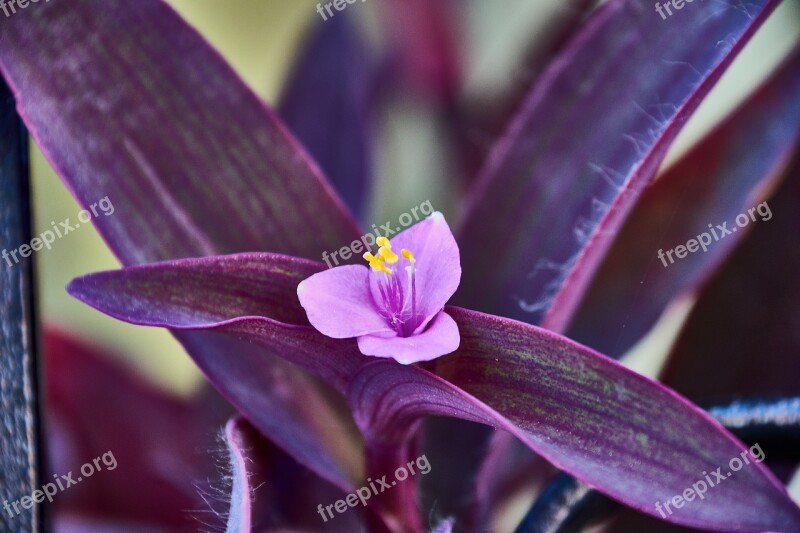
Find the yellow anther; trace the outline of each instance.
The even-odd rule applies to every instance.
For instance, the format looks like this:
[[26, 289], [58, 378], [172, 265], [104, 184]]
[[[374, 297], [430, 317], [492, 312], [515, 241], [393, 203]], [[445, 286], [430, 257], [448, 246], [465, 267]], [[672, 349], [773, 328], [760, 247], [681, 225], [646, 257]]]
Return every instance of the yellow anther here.
[[402, 256], [407, 260], [413, 265], [416, 261], [414, 256], [411, 251], [406, 249], [402, 249], [401, 252]]
[[392, 272], [384, 263], [383, 257], [373, 255], [369, 252], [365, 252], [362, 257], [367, 261], [372, 269], [377, 272], [380, 271], [388, 274]]
[[386, 247], [390, 249], [391, 249], [391, 247], [390, 242], [388, 238], [384, 236], [378, 236], [376, 240], [377, 245], [381, 247]]
[[398, 255], [393, 252], [388, 246], [383, 246], [379, 249], [378, 254], [382, 260], [383, 260], [387, 263], [391, 264], [396, 263], [399, 259]]

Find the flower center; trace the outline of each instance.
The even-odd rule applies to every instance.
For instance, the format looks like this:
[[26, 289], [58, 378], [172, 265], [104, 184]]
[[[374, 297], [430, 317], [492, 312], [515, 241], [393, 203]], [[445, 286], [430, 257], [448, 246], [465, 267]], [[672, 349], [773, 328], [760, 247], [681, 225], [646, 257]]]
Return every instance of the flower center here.
[[[376, 256], [369, 252], [363, 253], [363, 258], [368, 262], [374, 273], [381, 299], [379, 311], [383, 317], [398, 334], [403, 337], [411, 336], [419, 321], [416, 312], [416, 303], [415, 258], [411, 251], [402, 248], [400, 256], [393, 252], [389, 239], [382, 236], [377, 238], [376, 242], [380, 247]], [[401, 255], [407, 265], [399, 272], [388, 265], [396, 265], [400, 260]]]

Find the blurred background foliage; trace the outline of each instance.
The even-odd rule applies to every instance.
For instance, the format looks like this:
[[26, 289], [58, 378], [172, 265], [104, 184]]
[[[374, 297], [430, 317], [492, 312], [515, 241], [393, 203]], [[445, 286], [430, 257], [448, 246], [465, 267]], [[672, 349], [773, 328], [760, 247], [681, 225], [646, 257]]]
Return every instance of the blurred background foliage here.
[[[183, 394], [193, 391], [201, 379], [198, 370], [167, 331], [132, 326], [103, 315], [69, 297], [63, 289], [68, 280], [88, 272], [115, 268], [119, 265], [93, 228], [85, 225], [54, 244], [52, 250], [36, 253], [42, 321], [89, 340], [126, 359], [155, 383]], [[316, 1], [299, 0], [169, 0], [172, 5], [216, 47], [253, 90], [274, 106], [283, 82], [311, 26], [324, 23], [316, 11]], [[446, 214], [452, 204], [451, 166], [437, 142], [438, 115], [434, 104], [409, 96], [394, 100], [376, 113], [376, 138], [374, 198], [368, 210], [367, 221], [385, 221], [426, 199]], [[549, 17], [564, 3], [557, 0], [459, 0], [458, 19], [450, 22], [464, 44], [459, 98], [483, 101], [504, 98], [504, 91], [513, 81], [525, 78], [524, 55], [534, 41], [546, 34]], [[666, 160], [665, 167], [747, 95], [800, 38], [800, 0], [785, 0], [739, 57], [681, 133]], [[80, 208], [33, 143], [32, 160], [36, 235], [66, 217], [74, 221]], [[633, 350], [637, 368], [649, 373], [668, 344], [692, 302], [682, 302], [668, 310], [649, 336]], [[358, 21], [371, 47], [378, 52], [383, 45], [382, 3], [396, 0], [368, 0], [347, 6], [347, 12]], [[676, 38], [680, 38], [680, 21], [675, 19]], [[125, 198], [109, 198], [115, 205]]]

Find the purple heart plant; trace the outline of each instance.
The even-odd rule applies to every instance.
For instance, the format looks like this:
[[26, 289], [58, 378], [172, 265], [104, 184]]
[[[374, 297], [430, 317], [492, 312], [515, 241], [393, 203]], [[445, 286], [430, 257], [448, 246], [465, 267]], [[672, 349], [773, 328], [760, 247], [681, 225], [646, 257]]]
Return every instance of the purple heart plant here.
[[[170, 329], [213, 386], [189, 400], [170, 398], [111, 366], [87, 344], [53, 332], [44, 368], [60, 369], [49, 379], [50, 460], [55, 470], [115, 447], [120, 469], [86, 480], [56, 501], [53, 516], [58, 531], [168, 531], [226, 527], [226, 531], [479, 531], [512, 529], [558, 469], [620, 506], [609, 530], [638, 531], [658, 525], [722, 531], [800, 531], [800, 509], [785, 489], [799, 458], [780, 458], [779, 447], [731, 432], [701, 407], [743, 396], [800, 394], [800, 351], [796, 244], [800, 171], [795, 158], [800, 125], [800, 49], [795, 48], [752, 94], [675, 163], [656, 173], [682, 125], [779, 2], [774, 0], [674, 2], [667, 19], [639, 0], [569, 1], [552, 22], [546, 42], [530, 48], [518, 75], [497, 92], [469, 93], [462, 66], [471, 48], [458, 24], [479, 9], [471, 3], [375, 0], [383, 45], [369, 47], [357, 20], [362, 3], [322, 12], [294, 66], [276, 111], [252, 92], [207, 42], [161, 0], [53, 0], [0, 19], [0, 66], [33, 139], [82, 206], [104, 196], [114, 200], [115, 215], [92, 220], [123, 268], [78, 277], [66, 288], [71, 295], [106, 314], [129, 323]], [[408, 100], [427, 111], [438, 132], [433, 149], [450, 164], [440, 205], [377, 230], [366, 214], [377, 189], [376, 117]], [[695, 300], [656, 381], [616, 361], [650, 331], [672, 302]], [[195, 490], [216, 473], [199, 451], [208, 427], [224, 428], [228, 486]], [[519, 531], [542, 530], [528, 516]], [[337, 249], [335, 266], [318, 260]]]

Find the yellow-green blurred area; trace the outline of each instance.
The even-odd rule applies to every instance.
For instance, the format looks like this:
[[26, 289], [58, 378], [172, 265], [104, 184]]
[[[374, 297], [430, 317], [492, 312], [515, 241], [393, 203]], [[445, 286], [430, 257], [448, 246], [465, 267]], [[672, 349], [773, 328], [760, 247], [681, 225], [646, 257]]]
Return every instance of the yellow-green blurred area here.
[[[185, 394], [192, 391], [201, 378], [196, 367], [171, 335], [164, 330], [131, 326], [105, 316], [69, 297], [63, 288], [72, 278], [89, 272], [116, 268], [120, 266], [91, 225], [85, 224], [56, 242], [51, 250], [44, 250], [35, 255], [38, 270], [40, 306], [43, 322], [90, 341], [128, 360], [156, 383]], [[313, 24], [323, 24], [316, 10], [316, 2], [301, 0], [169, 0], [172, 5], [214, 45], [257, 93], [273, 105], [306, 31]], [[553, 0], [463, 0], [473, 15], [460, 22], [468, 39], [464, 75], [469, 91], [491, 86], [511, 74], [510, 70], [558, 2]], [[373, 213], [399, 213], [423, 199], [430, 199], [436, 208], [450, 203], [440, 174], [422, 171], [427, 163], [435, 164], [437, 155], [430, 128], [417, 113], [384, 113], [377, 138], [392, 144], [385, 161], [377, 164], [378, 199], [373, 201]], [[670, 162], [754, 88], [800, 38], [800, 0], [787, 0], [769, 19], [682, 132], [666, 161]], [[52, 221], [75, 220], [80, 209], [37, 148], [33, 145], [32, 156], [35, 221], [34, 235], [50, 227]], [[667, 345], [683, 313], [672, 312], [666, 326], [663, 321], [644, 345], [651, 356]], [[369, 0], [349, 5], [347, 11], [355, 11], [376, 42], [375, 13], [383, 0]], [[680, 21], [675, 19], [676, 38], [680, 38]], [[500, 2], [504, 9], [491, 8], [489, 2]], [[112, 203], [123, 202], [125, 198], [110, 198]]]

